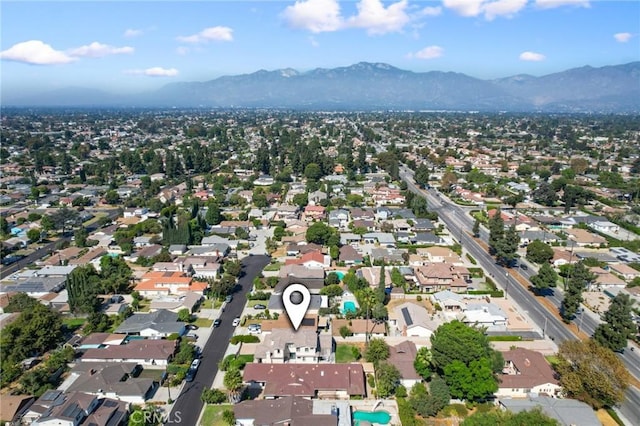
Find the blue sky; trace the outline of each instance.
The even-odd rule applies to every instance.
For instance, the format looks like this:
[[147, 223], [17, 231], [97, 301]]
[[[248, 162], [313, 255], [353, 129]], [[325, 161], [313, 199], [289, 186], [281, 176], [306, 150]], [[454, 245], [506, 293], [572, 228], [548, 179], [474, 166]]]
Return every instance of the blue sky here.
[[384, 62], [403, 69], [418, 71], [454, 71], [485, 79], [521, 74], [543, 75], [585, 65], [598, 66], [621, 64], [640, 60], [640, 1], [538, 0], [501, 0], [383, 1], [379, 0], [217, 1], [46, 1], [40, 2], [3, 0], [1, 4], [0, 57], [2, 91], [7, 95], [75, 86], [88, 87], [117, 92], [136, 92], [153, 89], [171, 82], [209, 80], [223, 75], [249, 73], [262, 69], [293, 68], [303, 72], [317, 67], [347, 66], [361, 61]]

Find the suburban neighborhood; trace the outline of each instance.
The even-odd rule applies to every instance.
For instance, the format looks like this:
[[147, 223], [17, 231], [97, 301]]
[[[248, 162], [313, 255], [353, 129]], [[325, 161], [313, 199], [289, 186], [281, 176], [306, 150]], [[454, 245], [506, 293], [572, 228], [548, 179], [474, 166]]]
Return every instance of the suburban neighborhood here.
[[[1, 363], [0, 419], [10, 425], [149, 425], [177, 423], [195, 425], [374, 425], [481, 424], [497, 417], [519, 424], [591, 426], [640, 423], [640, 130], [632, 116], [326, 112], [157, 110], [27, 112], [19, 109], [3, 113], [0, 182], [0, 213], [2, 262], [0, 287]], [[303, 284], [309, 291], [311, 300], [298, 330], [293, 328], [281, 296], [290, 284]]]

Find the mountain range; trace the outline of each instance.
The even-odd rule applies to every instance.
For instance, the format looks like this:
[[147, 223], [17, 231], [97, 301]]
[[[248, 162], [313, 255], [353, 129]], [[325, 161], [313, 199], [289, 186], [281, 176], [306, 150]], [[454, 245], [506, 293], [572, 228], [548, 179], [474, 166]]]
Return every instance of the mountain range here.
[[162, 107], [271, 108], [319, 110], [437, 110], [462, 111], [563, 112], [640, 113], [640, 62], [600, 67], [585, 66], [542, 76], [520, 75], [484, 81], [461, 73], [436, 71], [414, 72], [400, 69], [387, 64], [362, 62], [350, 66], [329, 69], [319, 68], [303, 73], [293, 69], [263, 70], [248, 74], [220, 77], [206, 82], [185, 82], [168, 84], [155, 91], [124, 96], [117, 96], [94, 89], [73, 88], [61, 89], [22, 99], [3, 99], [4, 106], [58, 106]]

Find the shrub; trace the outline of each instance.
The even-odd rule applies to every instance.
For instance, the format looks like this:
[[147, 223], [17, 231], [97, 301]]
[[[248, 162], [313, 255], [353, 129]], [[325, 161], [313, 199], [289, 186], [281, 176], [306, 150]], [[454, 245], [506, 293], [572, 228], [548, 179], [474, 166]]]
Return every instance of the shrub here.
[[265, 292], [261, 291], [257, 291], [252, 293], [247, 293], [246, 297], [247, 297], [248, 300], [269, 300], [270, 296], [270, 293]]
[[371, 374], [367, 374], [367, 381], [369, 385], [371, 388], [375, 388], [375, 377]]
[[234, 412], [229, 409], [227, 409], [223, 411], [222, 416], [224, 421], [229, 425], [235, 425], [236, 421]]
[[360, 349], [356, 346], [352, 346], [351, 351], [352, 351], [352, 355], [355, 360], [359, 360], [361, 358], [361, 354]]
[[463, 404], [452, 404], [446, 407], [445, 407], [444, 411], [446, 416], [450, 416], [454, 415], [458, 417], [465, 417], [468, 415], [468, 411], [467, 407]]
[[420, 295], [419, 294], [416, 298], [417, 301], [420, 302], [423, 300], [422, 296]]
[[204, 389], [201, 395], [201, 400], [208, 404], [219, 404], [223, 403], [227, 401], [227, 397], [226, 393], [218, 389]]
[[406, 389], [403, 385], [399, 385], [396, 389], [396, 390], [395, 394], [397, 398], [406, 398], [408, 394]]
[[231, 338], [230, 341], [232, 344], [243, 343], [257, 343], [260, 341], [258, 337], [254, 335], [236, 335]]
[[229, 355], [224, 358], [218, 363], [218, 369], [222, 371], [226, 371], [231, 365], [231, 364], [235, 359], [235, 355]]
[[353, 333], [349, 327], [345, 325], [344, 325], [340, 327], [339, 332], [341, 336], [341, 337], [345, 338], [353, 335]]

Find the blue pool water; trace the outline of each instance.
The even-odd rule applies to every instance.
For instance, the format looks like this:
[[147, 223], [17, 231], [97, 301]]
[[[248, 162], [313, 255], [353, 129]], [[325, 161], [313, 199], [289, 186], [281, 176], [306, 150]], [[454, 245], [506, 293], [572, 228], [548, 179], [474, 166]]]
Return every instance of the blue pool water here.
[[342, 313], [345, 314], [348, 312], [354, 312], [354, 314], [357, 310], [356, 304], [352, 301], [345, 301], [344, 303], [343, 301]]
[[345, 275], [345, 273], [341, 271], [335, 271], [333, 272], [337, 275], [340, 280], [341, 281], [342, 281]]
[[364, 420], [374, 424], [384, 425], [388, 424], [391, 418], [390, 414], [386, 411], [376, 411], [372, 412], [364, 411], [356, 411], [353, 413], [353, 417], [355, 425], [358, 426], [360, 420]]

